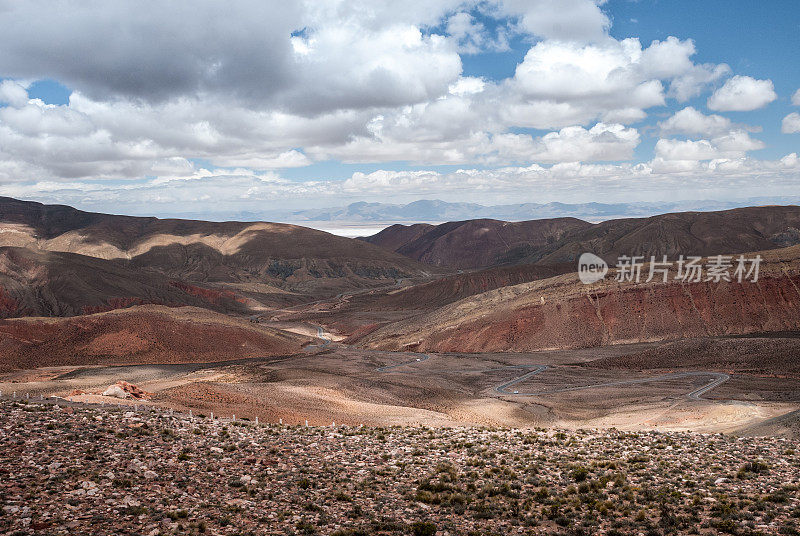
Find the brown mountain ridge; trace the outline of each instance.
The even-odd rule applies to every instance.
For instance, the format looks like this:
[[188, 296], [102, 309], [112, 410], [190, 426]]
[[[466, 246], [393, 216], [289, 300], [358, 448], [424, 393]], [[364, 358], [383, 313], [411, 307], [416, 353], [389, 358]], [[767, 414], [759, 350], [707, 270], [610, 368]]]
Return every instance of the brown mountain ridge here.
[[575, 231], [589, 227], [590, 223], [574, 218], [556, 218], [518, 222], [509, 222], [487, 219], [480, 219], [446, 223], [435, 226], [416, 225], [412, 226], [394, 225], [373, 236], [361, 239], [367, 242], [382, 246], [419, 261], [436, 266], [447, 266], [464, 269], [487, 267], [504, 263], [503, 259], [513, 251], [540, 248], [557, 241]]
[[428, 264], [461, 268], [473, 268], [512, 264], [574, 262], [582, 252], [592, 252], [612, 262], [620, 255], [662, 256], [731, 254], [780, 248], [800, 243], [800, 206], [763, 206], [712, 212], [690, 212], [666, 214], [645, 218], [616, 219], [594, 224], [571, 218], [517, 222], [504, 222], [496, 220], [471, 220], [424, 227], [395, 225], [363, 240], [376, 244]]
[[132, 269], [111, 261], [70, 253], [46, 251], [15, 247], [0, 247], [0, 317], [39, 316], [72, 316], [143, 304], [202, 307], [226, 313], [246, 313], [247, 307], [243, 298], [228, 290], [203, 287], [171, 279], [158, 273]]
[[158, 363], [162, 364], [210, 362], [297, 353], [310, 339], [306, 337], [274, 329], [203, 309], [191, 307], [176, 308], [148, 305], [101, 313], [69, 318], [27, 318], [0, 320], [0, 371], [51, 366], [117, 365]]
[[423, 277], [432, 270], [408, 258], [370, 244], [295, 225], [260, 222], [218, 222], [134, 217], [91, 213], [60, 205], [48, 205], [0, 197], [0, 246], [16, 246], [39, 250], [73, 253], [109, 260], [131, 269], [142, 269], [185, 281], [207, 283], [265, 283], [284, 289], [303, 293], [332, 294], [348, 289], [384, 285], [399, 278]]

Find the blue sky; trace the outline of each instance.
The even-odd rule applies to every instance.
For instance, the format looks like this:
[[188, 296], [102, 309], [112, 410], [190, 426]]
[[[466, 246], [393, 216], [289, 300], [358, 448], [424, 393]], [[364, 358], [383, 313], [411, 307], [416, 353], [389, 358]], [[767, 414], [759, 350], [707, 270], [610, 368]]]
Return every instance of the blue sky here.
[[75, 6], [34, 1], [0, 10], [0, 81], [0, 194], [102, 210], [142, 214], [259, 212], [283, 208], [336, 206], [355, 201], [407, 202], [425, 198], [488, 203], [710, 199], [729, 200], [761, 195], [790, 197], [799, 190], [800, 93], [800, 61], [800, 2], [780, 0], [766, 4], [742, 1], [576, 0], [487, 1], [365, 2], [296, 4], [242, 1], [221, 12], [211, 0], [185, 4], [133, 3], [115, 0]]
[[[693, 39], [697, 46], [697, 62], [727, 63], [737, 73], [745, 73], [753, 77], [772, 79], [779, 99], [764, 109], [734, 114], [737, 120], [763, 126], [764, 132], [759, 137], [767, 143], [767, 147], [756, 154], [763, 158], [775, 158], [798, 149], [800, 137], [780, 135], [781, 119], [796, 109], [790, 102], [790, 97], [800, 86], [800, 61], [793, 60], [794, 52], [800, 50], [800, 3], [792, 0], [772, 0], [768, 3], [737, 0], [705, 0], [701, 2], [683, 0], [649, 1], [611, 0], [606, 7], [614, 22], [610, 34], [618, 38], [634, 35], [646, 42], [672, 35], [684, 39]], [[703, 106], [704, 101], [702, 97], [689, 102], [696, 106]]]

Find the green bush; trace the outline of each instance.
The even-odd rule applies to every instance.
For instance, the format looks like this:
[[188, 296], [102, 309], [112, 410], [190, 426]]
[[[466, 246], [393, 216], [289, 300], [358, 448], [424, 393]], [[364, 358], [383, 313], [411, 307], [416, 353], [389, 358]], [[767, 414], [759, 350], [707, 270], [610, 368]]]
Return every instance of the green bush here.
[[430, 522], [416, 521], [411, 526], [411, 532], [413, 536], [434, 536], [437, 531], [436, 525]]
[[583, 482], [588, 478], [589, 472], [588, 468], [581, 466], [579, 466], [574, 468], [571, 474], [572, 478], [577, 482]]

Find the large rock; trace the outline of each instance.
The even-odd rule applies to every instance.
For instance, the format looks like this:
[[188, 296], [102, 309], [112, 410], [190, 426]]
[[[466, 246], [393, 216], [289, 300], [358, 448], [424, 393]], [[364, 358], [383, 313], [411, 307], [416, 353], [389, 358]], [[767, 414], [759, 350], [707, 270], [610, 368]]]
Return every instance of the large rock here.
[[118, 381], [113, 385], [108, 387], [102, 394], [105, 396], [109, 396], [126, 399], [128, 398], [141, 399], [148, 399], [153, 395], [141, 389], [135, 385], [125, 381]]
[[108, 396], [117, 398], [126, 399], [131, 397], [131, 395], [118, 385], [115, 384], [108, 387], [102, 394], [104, 396]]

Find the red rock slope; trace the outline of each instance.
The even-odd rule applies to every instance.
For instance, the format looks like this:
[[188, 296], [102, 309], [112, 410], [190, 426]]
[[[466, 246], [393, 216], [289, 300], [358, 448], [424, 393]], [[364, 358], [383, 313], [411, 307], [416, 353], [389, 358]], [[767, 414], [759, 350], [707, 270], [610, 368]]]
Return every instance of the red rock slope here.
[[556, 276], [574, 271], [574, 267], [570, 262], [556, 265], [532, 264], [495, 267], [482, 270], [462, 273], [444, 277], [428, 282], [406, 287], [375, 296], [366, 294], [352, 298], [353, 308], [364, 311], [407, 310], [427, 310], [446, 305], [465, 298], [499, 288]]
[[506, 351], [517, 352], [548, 348], [586, 347], [620, 343], [748, 333], [800, 330], [800, 246], [762, 253], [765, 259], [760, 280], [756, 283], [644, 283], [620, 283], [608, 280], [586, 287], [572, 274], [503, 288], [464, 299], [434, 311], [385, 326], [361, 338], [357, 344], [369, 348], [397, 350], [485, 352]]
[[27, 318], [0, 320], [0, 370], [24, 369], [48, 366], [104, 364], [193, 363], [277, 355], [286, 355], [298, 352], [309, 338], [259, 325], [206, 310], [192, 307], [172, 308], [151, 305], [69, 318]]

